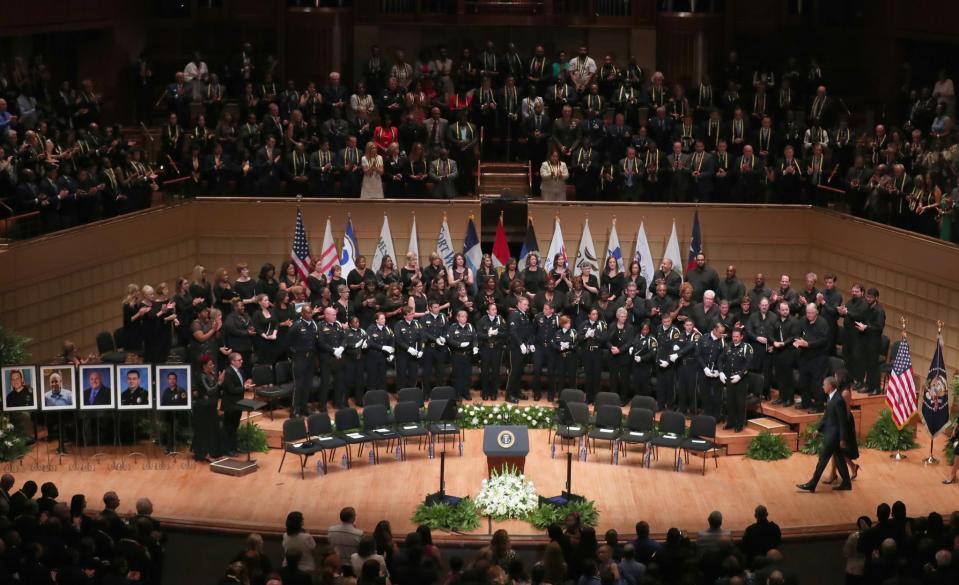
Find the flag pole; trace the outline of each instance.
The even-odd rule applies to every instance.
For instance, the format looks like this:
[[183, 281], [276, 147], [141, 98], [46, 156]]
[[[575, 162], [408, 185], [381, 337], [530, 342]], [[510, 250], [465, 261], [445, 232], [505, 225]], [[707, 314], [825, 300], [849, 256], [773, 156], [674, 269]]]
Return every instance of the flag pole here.
[[[928, 465], [936, 465], [940, 462], [934, 455], [934, 444], [935, 436], [931, 434], [930, 439], [929, 457], [922, 460], [923, 464]], [[944, 323], [942, 320], [937, 320], [937, 347], [941, 340], [941, 333]], [[928, 425], [927, 430], [928, 432]]]
[[[906, 319], [904, 315], [900, 315], [901, 331], [901, 336], [904, 341], [907, 337], [906, 324], [907, 323]], [[890, 455], [890, 458], [896, 461], [900, 461], [906, 459], [907, 455], [901, 452], [901, 450], [897, 448], [896, 452]]]

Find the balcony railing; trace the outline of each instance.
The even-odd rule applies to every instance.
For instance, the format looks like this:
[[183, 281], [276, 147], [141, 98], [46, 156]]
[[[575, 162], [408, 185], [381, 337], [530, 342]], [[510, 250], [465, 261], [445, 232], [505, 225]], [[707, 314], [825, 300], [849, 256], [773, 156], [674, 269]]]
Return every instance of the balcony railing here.
[[357, 0], [357, 6], [362, 5], [365, 9], [355, 11], [359, 19], [374, 18], [378, 15], [388, 16], [395, 19], [410, 18], [414, 19], [427, 15], [453, 15], [466, 16], [470, 15], [515, 16], [522, 17], [545, 16], [575, 19], [581, 22], [585, 19], [633, 17], [638, 11], [637, 4], [644, 0], [364, 0]]

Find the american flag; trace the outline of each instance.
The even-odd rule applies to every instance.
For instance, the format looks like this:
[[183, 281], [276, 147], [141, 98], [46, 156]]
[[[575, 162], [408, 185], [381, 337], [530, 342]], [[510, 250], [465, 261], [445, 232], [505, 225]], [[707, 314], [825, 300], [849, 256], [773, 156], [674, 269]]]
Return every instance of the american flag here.
[[900, 343], [892, 364], [892, 370], [887, 383], [886, 392], [886, 402], [891, 410], [893, 420], [900, 429], [917, 413], [917, 393], [915, 384], [912, 364], [907, 340], [903, 339]]
[[[291, 259], [296, 268], [305, 288], [307, 279], [311, 269], [312, 263], [306, 231], [303, 223], [301, 210], [298, 207], [297, 212], [293, 242], [291, 253]], [[306, 292], [309, 294], [308, 287]]]

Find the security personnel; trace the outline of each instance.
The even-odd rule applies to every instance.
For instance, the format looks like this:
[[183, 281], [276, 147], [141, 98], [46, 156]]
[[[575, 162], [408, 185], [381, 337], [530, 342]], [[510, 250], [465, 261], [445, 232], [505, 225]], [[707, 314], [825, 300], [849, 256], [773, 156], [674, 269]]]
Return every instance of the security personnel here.
[[522, 378], [527, 360], [536, 352], [535, 335], [533, 324], [528, 313], [530, 300], [526, 297], [520, 297], [517, 301], [516, 310], [509, 315], [509, 342], [510, 370], [506, 390], [506, 398], [508, 402], [516, 403], [526, 397], [522, 390]]
[[496, 304], [488, 304], [487, 313], [478, 320], [476, 328], [480, 347], [481, 369], [481, 395], [483, 400], [496, 400], [501, 379], [501, 372], [503, 349], [508, 333], [506, 321], [499, 316]]
[[638, 335], [634, 337], [633, 341], [629, 349], [634, 364], [632, 368], [632, 375], [636, 391], [633, 395], [652, 396], [653, 392], [652, 380], [658, 345], [656, 339], [652, 334], [652, 326], [649, 320], [645, 320], [640, 326]]
[[342, 359], [344, 351], [344, 334], [342, 326], [336, 320], [336, 309], [329, 307], [323, 310], [324, 320], [320, 323], [317, 337], [319, 346], [321, 385], [318, 406], [321, 411], [325, 411], [328, 399], [332, 396], [335, 408], [341, 408], [346, 407], [345, 387], [342, 372]]
[[752, 345], [754, 358], [752, 363], [748, 365], [750, 370], [760, 373], [764, 377], [763, 390], [763, 397], [768, 399], [772, 380], [772, 363], [771, 356], [773, 349], [771, 338], [772, 328], [776, 318], [775, 313], [770, 311], [771, 306], [768, 298], [762, 298], [759, 302], [759, 311], [752, 314], [745, 324], [745, 340]]
[[678, 328], [672, 325], [672, 317], [669, 313], [661, 315], [661, 325], [656, 329], [657, 350], [656, 357], [658, 368], [656, 378], [656, 395], [658, 409], [672, 408], [675, 403], [675, 390], [676, 369], [675, 364], [679, 358], [678, 352], [681, 348], [681, 334]]
[[586, 391], [588, 403], [592, 403], [599, 389], [603, 360], [603, 354], [602, 350], [606, 342], [607, 334], [606, 323], [599, 319], [599, 311], [596, 307], [589, 310], [588, 317], [578, 328], [577, 336], [580, 341], [580, 359], [583, 365]]
[[678, 410], [686, 414], [695, 415], [697, 408], [696, 399], [696, 393], [699, 370], [696, 351], [702, 335], [694, 326], [692, 319], [687, 319], [684, 323], [684, 330], [681, 335], [678, 365]]
[[714, 417], [717, 421], [721, 418], [722, 404], [722, 388], [719, 383], [719, 375], [720, 357], [725, 351], [726, 346], [725, 335], [726, 328], [722, 323], [716, 322], [709, 334], [701, 338], [697, 348], [697, 358], [704, 375], [702, 387], [702, 396], [703, 410], [705, 414]]
[[748, 386], [747, 378], [748, 366], [752, 358], [753, 350], [751, 345], [744, 343], [742, 331], [738, 329], [734, 329], [731, 334], [731, 343], [721, 355], [719, 369], [719, 379], [726, 389], [726, 399], [727, 421], [724, 429], [728, 430], [733, 429], [738, 433], [743, 430], [746, 420], [746, 394]]
[[571, 318], [567, 315], [561, 315], [559, 319], [559, 328], [555, 333], [551, 342], [552, 349], [557, 353], [554, 374], [552, 394], [558, 396], [560, 390], [568, 388], [576, 388], [577, 365], [576, 352], [578, 332], [572, 328]]
[[419, 319], [421, 326], [421, 337], [423, 342], [422, 379], [424, 390], [428, 396], [430, 389], [445, 384], [447, 379], [446, 367], [447, 367], [449, 351], [446, 344], [446, 332], [449, 324], [446, 315], [440, 312], [438, 300], [430, 300], [428, 304], [428, 312]]
[[395, 350], [393, 331], [386, 324], [386, 318], [384, 312], [376, 312], [375, 321], [367, 330], [366, 375], [367, 389], [386, 389], [386, 376], [387, 362], [392, 361]]
[[344, 347], [343, 364], [345, 384], [345, 391], [344, 406], [351, 393], [357, 406], [363, 404], [363, 395], [368, 387], [365, 383], [365, 366], [364, 353], [368, 346], [368, 335], [360, 326], [359, 319], [356, 315], [349, 318], [348, 328], [344, 332]]
[[607, 344], [609, 351], [607, 357], [608, 363], [610, 391], [618, 393], [623, 404], [630, 399], [630, 387], [629, 380], [633, 362], [630, 361], [629, 349], [633, 341], [633, 328], [628, 324], [629, 312], [625, 307], [619, 307], [615, 314], [616, 322], [608, 329]]
[[301, 416], [307, 414], [309, 400], [316, 368], [316, 358], [318, 345], [317, 336], [317, 327], [313, 317], [313, 309], [309, 303], [304, 303], [300, 311], [300, 316], [290, 329], [286, 336], [286, 344], [293, 360], [293, 373], [294, 387], [291, 416]]
[[793, 346], [799, 350], [798, 364], [799, 374], [799, 386], [802, 393], [802, 407], [813, 412], [824, 412], [823, 395], [818, 391], [826, 374], [829, 334], [828, 325], [824, 319], [819, 318], [818, 311], [815, 304], [811, 303], [806, 306], [805, 317], [801, 324], [799, 337], [793, 341]]
[[445, 335], [446, 343], [451, 353], [453, 386], [461, 398], [465, 400], [470, 400], [470, 385], [472, 369], [472, 357], [480, 351], [476, 344], [476, 333], [472, 325], [468, 321], [468, 313], [464, 310], [458, 310], [455, 323], [450, 324]]
[[551, 403], [554, 399], [554, 385], [552, 381], [554, 377], [554, 371], [557, 354], [556, 350], [552, 348], [552, 341], [556, 332], [559, 328], [559, 318], [555, 313], [555, 309], [551, 303], [545, 303], [542, 307], [542, 312], [535, 317], [533, 321], [535, 333], [534, 338], [534, 343], [536, 350], [533, 355], [532, 387], [534, 400], [540, 400], [542, 396], [542, 382], [544, 366], [547, 371], [547, 388], [548, 398]]
[[407, 305], [402, 310], [403, 318], [394, 325], [394, 336], [396, 352], [396, 384], [398, 389], [417, 386], [420, 361], [424, 354], [422, 350], [422, 327], [419, 321], [414, 320], [414, 308]]
[[797, 337], [799, 322], [791, 316], [788, 302], [781, 301], [777, 307], [777, 317], [772, 326], [771, 343], [773, 348], [772, 357], [772, 371], [774, 382], [779, 394], [777, 399], [773, 401], [774, 405], [782, 404], [788, 406], [792, 406], [794, 402], [794, 374], [797, 352], [792, 343]]

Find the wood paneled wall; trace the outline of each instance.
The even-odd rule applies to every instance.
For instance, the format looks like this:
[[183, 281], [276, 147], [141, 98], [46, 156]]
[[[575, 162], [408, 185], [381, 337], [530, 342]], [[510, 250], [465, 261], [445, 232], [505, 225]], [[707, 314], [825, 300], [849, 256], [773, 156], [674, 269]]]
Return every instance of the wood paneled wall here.
[[[568, 253], [574, 257], [587, 218], [598, 254], [604, 254], [614, 216], [624, 255], [631, 255], [640, 221], [644, 222], [656, 264], [664, 251], [674, 219], [684, 259], [688, 248], [694, 209], [698, 209], [708, 261], [722, 275], [727, 264], [736, 264], [740, 278], [749, 286], [756, 272], [764, 272], [769, 287], [775, 287], [782, 272], [791, 275], [795, 288], [801, 288], [806, 272], [836, 272], [845, 297], [854, 281], [879, 288], [888, 315], [886, 333], [896, 339], [900, 313], [907, 318], [916, 372], [925, 373], [934, 347], [937, 319], [943, 319], [947, 366], [953, 372], [959, 359], [959, 247], [823, 210], [798, 207], [716, 206], [534, 202], [529, 206], [543, 254], [547, 251], [557, 213], [560, 220]], [[297, 204], [293, 200], [209, 199], [192, 201], [0, 248], [0, 323], [34, 339], [31, 349], [36, 360], [47, 359], [59, 350], [62, 339], [72, 339], [86, 349], [93, 349], [95, 333], [121, 326], [120, 300], [127, 282], [157, 284], [187, 274], [197, 262], [212, 270], [245, 261], [255, 270], [265, 261], [278, 265], [288, 257]], [[313, 253], [318, 253], [328, 216], [338, 249], [342, 241], [347, 214], [351, 213], [360, 254], [372, 257], [384, 214], [388, 214], [396, 254], [402, 259], [408, 249], [411, 224], [415, 213], [421, 257], [432, 252], [445, 213], [456, 248], [460, 250], [469, 213], [480, 219], [480, 202], [308, 200], [301, 205]]]

